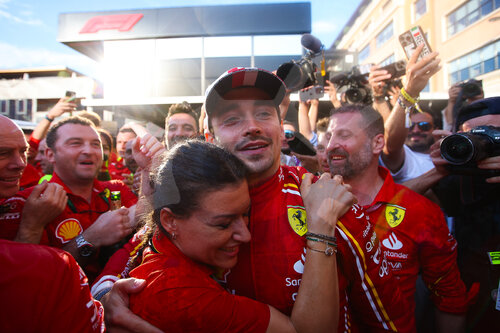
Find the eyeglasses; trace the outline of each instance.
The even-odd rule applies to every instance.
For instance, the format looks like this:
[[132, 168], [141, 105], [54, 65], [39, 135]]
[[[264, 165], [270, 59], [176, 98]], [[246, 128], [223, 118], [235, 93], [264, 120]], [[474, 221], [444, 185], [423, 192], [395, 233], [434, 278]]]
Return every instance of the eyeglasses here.
[[424, 122], [411, 123], [413, 124], [409, 127], [409, 131], [412, 131], [415, 126], [419, 126], [417, 127], [422, 131], [428, 131], [430, 130], [432, 126], [429, 122], [423, 121]]
[[289, 140], [293, 139], [295, 136], [295, 132], [293, 131], [287, 130], [283, 131], [285, 132], [285, 138]]

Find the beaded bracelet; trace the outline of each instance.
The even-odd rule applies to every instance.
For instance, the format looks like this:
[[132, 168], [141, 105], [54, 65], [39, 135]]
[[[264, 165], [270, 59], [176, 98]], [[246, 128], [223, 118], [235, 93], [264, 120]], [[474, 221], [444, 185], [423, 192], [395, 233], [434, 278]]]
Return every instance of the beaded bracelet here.
[[329, 236], [320, 234], [316, 234], [311, 232], [306, 232], [306, 237], [309, 236], [310, 236], [321, 239], [330, 241], [336, 243], [337, 241], [336, 237], [334, 236]]

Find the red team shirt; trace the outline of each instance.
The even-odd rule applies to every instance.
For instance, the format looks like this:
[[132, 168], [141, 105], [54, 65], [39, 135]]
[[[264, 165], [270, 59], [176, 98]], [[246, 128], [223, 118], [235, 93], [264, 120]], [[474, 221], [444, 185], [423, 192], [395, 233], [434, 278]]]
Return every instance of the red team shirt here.
[[109, 161], [108, 170], [112, 180], [123, 180], [131, 174], [131, 172], [124, 164], [124, 159], [116, 154], [115, 153], [111, 153], [110, 159]]
[[141, 292], [130, 297], [130, 307], [132, 311], [150, 323], [166, 332], [265, 332], [268, 326], [270, 315], [269, 306], [247, 298], [230, 294], [213, 279], [214, 272], [208, 267], [197, 263], [187, 257], [162, 233], [158, 232], [153, 238], [152, 245], [145, 253], [142, 264], [130, 272], [130, 276], [147, 280], [147, 287]]
[[421, 270], [423, 279], [430, 291], [430, 296], [438, 309], [444, 312], [461, 314], [466, 312], [470, 298], [467, 294], [465, 286], [460, 277], [456, 259], [456, 241], [450, 233], [442, 212], [439, 206], [422, 196], [401, 185], [395, 183], [387, 170], [380, 166], [379, 173], [384, 180], [384, 184], [371, 205], [364, 207], [369, 215], [381, 244], [382, 252], [387, 259], [390, 267], [399, 280], [400, 288], [404, 295], [410, 302], [409, 312], [414, 313], [415, 307], [414, 299], [417, 276]]
[[[72, 193], [70, 189], [64, 184], [57, 174], [54, 174], [50, 182], [60, 184], [68, 194], [68, 203], [62, 213], [52, 222], [47, 225], [42, 239], [41, 244], [61, 248], [66, 244], [93, 224], [98, 217], [110, 209], [109, 202], [109, 193], [112, 191], [120, 191], [122, 206], [129, 207], [137, 202], [137, 198], [123, 182], [119, 181], [115, 181], [103, 182], [95, 180], [92, 191], [92, 195], [90, 203], [85, 199]], [[9, 209], [0, 216], [0, 238], [12, 240], [15, 238], [22, 216], [22, 212], [26, 199], [31, 193], [34, 188], [30, 188], [16, 194], [15, 196], [4, 201], [3, 206], [8, 205]], [[96, 257], [84, 268], [90, 279], [94, 278], [100, 269]]]
[[69, 253], [51, 247], [0, 240], [0, 266], [2, 270], [0, 278], [0, 332], [104, 332], [104, 321], [102, 304], [92, 299], [86, 277], [80, 267]]
[[[306, 215], [299, 189], [302, 177], [306, 170], [302, 168], [281, 166], [272, 178], [260, 185], [249, 189], [252, 203], [249, 226], [252, 237], [252, 242], [240, 246], [237, 265], [218, 281], [232, 292], [274, 306], [285, 314], [290, 315], [298, 290], [304, 266], [305, 250]], [[355, 205], [341, 219], [337, 225], [340, 302], [339, 332], [367, 331], [378, 332], [394, 331], [413, 332], [414, 328], [408, 318], [407, 305], [394, 283], [388, 264], [381, 254], [381, 250], [375, 232], [362, 207]], [[97, 282], [92, 289], [93, 295], [101, 293], [112, 285], [113, 281], [128, 276], [128, 263], [140, 245], [140, 237], [135, 237], [125, 247], [111, 258]], [[357, 318], [357, 323], [353, 322], [352, 315]]]

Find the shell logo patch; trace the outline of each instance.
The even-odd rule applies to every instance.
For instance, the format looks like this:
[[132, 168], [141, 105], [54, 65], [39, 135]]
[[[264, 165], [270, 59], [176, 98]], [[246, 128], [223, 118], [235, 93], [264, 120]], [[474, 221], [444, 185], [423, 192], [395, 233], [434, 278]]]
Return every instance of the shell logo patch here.
[[110, 196], [110, 190], [107, 188], [105, 188], [103, 192], [104, 192], [104, 196], [107, 198], [111, 197]]
[[300, 236], [303, 236], [307, 231], [306, 212], [304, 208], [305, 207], [297, 206], [289, 206], [288, 209], [288, 218], [290, 225], [295, 232]]
[[387, 204], [385, 208], [385, 216], [386, 220], [388, 223], [392, 228], [396, 227], [403, 221], [405, 214], [405, 208], [395, 205], [391, 205]]
[[78, 220], [77, 220], [73, 218], [68, 218], [70, 219], [63, 220], [58, 226], [55, 231], [55, 234], [57, 238], [61, 240], [62, 243], [66, 243], [80, 234], [83, 230]]

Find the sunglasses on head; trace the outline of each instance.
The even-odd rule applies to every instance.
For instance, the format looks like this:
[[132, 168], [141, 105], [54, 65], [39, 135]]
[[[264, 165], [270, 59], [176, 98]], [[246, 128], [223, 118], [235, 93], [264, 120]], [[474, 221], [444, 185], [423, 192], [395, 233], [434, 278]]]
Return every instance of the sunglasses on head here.
[[409, 131], [412, 131], [415, 126], [419, 126], [417, 127], [422, 131], [427, 131], [431, 129], [431, 124], [429, 122], [423, 121], [424, 122], [411, 123], [413, 124], [409, 127]]

